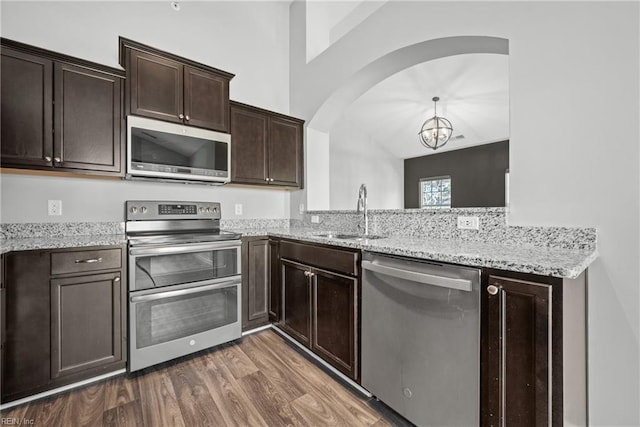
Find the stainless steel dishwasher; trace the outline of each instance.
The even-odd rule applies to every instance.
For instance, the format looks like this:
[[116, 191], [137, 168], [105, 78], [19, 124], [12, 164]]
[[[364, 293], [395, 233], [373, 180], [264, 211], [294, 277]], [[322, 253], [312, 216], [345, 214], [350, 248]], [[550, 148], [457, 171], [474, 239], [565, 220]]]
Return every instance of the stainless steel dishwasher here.
[[362, 315], [362, 385], [380, 400], [412, 422], [421, 426], [479, 426], [479, 380], [480, 327], [479, 314], [480, 292], [480, 270], [472, 268], [364, 252], [363, 256]]

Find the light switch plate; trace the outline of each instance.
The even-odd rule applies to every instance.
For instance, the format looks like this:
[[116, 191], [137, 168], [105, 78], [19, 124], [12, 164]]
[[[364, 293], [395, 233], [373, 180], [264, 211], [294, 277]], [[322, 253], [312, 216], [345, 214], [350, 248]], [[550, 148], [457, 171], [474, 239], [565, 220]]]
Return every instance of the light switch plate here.
[[235, 215], [242, 215], [243, 213], [243, 205], [241, 204], [235, 204]]
[[48, 200], [48, 215], [51, 216], [61, 216], [62, 214], [62, 201], [60, 200]]
[[317, 215], [312, 215], [311, 217], [311, 221], [312, 223], [316, 223], [316, 224], [320, 222], [319, 216]]
[[299, 214], [304, 214], [304, 209], [305, 207], [303, 203], [300, 203], [299, 206]]

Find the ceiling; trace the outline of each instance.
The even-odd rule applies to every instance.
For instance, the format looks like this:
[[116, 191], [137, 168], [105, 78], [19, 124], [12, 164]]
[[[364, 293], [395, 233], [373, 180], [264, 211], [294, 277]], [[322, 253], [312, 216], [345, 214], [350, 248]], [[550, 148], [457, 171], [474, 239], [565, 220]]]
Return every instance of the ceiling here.
[[[495, 54], [464, 54], [438, 59], [413, 66], [386, 79], [369, 90], [351, 105], [341, 119], [357, 126], [397, 158], [410, 158], [504, 140], [509, 138], [509, 101], [508, 56]], [[453, 136], [446, 146], [435, 151], [420, 145], [418, 133], [424, 121], [433, 116], [433, 96], [440, 96], [437, 106], [438, 116], [443, 116], [450, 120], [454, 129]], [[453, 139], [459, 135], [464, 135], [464, 139]]]

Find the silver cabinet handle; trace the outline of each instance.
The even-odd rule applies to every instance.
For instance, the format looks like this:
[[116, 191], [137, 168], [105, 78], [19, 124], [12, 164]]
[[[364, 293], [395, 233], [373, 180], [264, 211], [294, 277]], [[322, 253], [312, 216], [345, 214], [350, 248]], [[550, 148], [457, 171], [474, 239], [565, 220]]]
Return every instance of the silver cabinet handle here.
[[269, 181], [272, 182], [275, 180], [272, 178], [270, 178]]
[[185, 118], [186, 121], [189, 121], [190, 120], [190, 116], [188, 115], [186, 115]]
[[76, 264], [89, 263], [100, 263], [104, 260], [101, 257], [100, 258], [84, 259], [76, 259], [75, 262]]
[[46, 162], [51, 162], [52, 160], [53, 159], [49, 156], [45, 156], [44, 159]]
[[304, 274], [307, 277], [313, 277], [315, 274], [313, 272], [309, 271], [305, 271]]
[[61, 158], [59, 157], [54, 157], [54, 162], [59, 163], [61, 162]]
[[120, 280], [120, 277], [115, 277], [113, 281], [116, 282], [120, 282], [121, 278]]
[[184, 119], [185, 117], [182, 113], [178, 115], [179, 119]]
[[491, 295], [496, 295], [498, 292], [498, 287], [494, 285], [489, 285], [487, 288], [487, 292]]

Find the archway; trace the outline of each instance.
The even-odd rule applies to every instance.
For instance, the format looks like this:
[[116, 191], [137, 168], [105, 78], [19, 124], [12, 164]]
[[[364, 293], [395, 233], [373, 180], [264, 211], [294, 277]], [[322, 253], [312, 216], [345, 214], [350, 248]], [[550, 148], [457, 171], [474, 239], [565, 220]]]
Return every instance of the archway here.
[[456, 36], [429, 40], [400, 48], [385, 55], [371, 62], [349, 78], [336, 90], [328, 96], [312, 117], [307, 127], [307, 159], [313, 159], [313, 163], [307, 162], [306, 172], [307, 206], [308, 210], [323, 210], [330, 209], [329, 166], [329, 133], [336, 122], [352, 103], [370, 89], [387, 78], [412, 66], [429, 61], [456, 55], [480, 53], [481, 54], [498, 54], [509, 55], [508, 39], [488, 36]]

